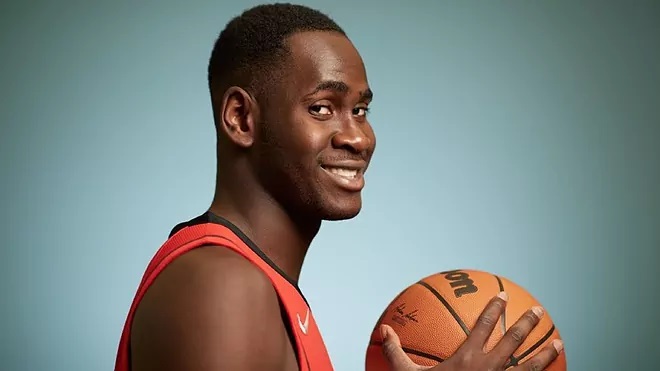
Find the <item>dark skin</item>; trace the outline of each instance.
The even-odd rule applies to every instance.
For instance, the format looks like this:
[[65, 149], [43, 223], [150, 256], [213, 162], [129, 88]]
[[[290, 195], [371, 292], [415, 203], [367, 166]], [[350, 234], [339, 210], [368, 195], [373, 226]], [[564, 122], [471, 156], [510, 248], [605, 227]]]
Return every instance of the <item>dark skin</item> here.
[[[511, 327], [494, 348], [489, 353], [484, 350], [486, 342], [495, 328], [497, 322], [504, 310], [508, 299], [504, 293], [504, 298], [498, 296], [493, 298], [481, 314], [475, 326], [466, 340], [451, 357], [434, 367], [416, 365], [401, 348], [400, 340], [392, 328], [386, 325], [382, 326], [381, 331], [384, 340], [383, 351], [391, 366], [393, 371], [479, 371], [503, 370], [512, 355], [538, 323], [543, 314], [542, 308], [538, 307], [530, 309]], [[559, 340], [555, 340], [533, 357], [517, 366], [505, 369], [511, 371], [538, 371], [543, 370], [551, 364], [559, 354], [563, 347]]]
[[[304, 32], [290, 36], [287, 43], [290, 54], [283, 66], [283, 76], [272, 88], [268, 97], [257, 98], [241, 87], [230, 87], [221, 95], [213, 97], [215, 117], [218, 124], [218, 178], [215, 197], [209, 210], [233, 222], [289, 276], [297, 280], [307, 251], [323, 220], [350, 219], [358, 214], [362, 206], [360, 191], [364, 185], [363, 175], [375, 150], [376, 138], [366, 116], [366, 110], [372, 98], [363, 62], [355, 47], [345, 36], [330, 32]], [[268, 277], [245, 259], [230, 250], [207, 246], [189, 252], [177, 259], [162, 272], [143, 298], [134, 318], [131, 341], [132, 367], [133, 371], [217, 371], [298, 370], [295, 354], [283, 322], [276, 293]], [[504, 354], [510, 355], [509, 347], [503, 347], [498, 356], [475, 357], [472, 363], [461, 357], [443, 363], [432, 370], [496, 370]], [[392, 331], [384, 347], [395, 371], [419, 370], [402, 351]], [[476, 329], [465, 344], [473, 353], [479, 346], [479, 336], [489, 329], [485, 325], [481, 332]], [[525, 317], [529, 324], [521, 327], [518, 335], [525, 336], [532, 326], [533, 319]], [[493, 315], [502, 308], [495, 302], [484, 312]], [[552, 354], [547, 352], [541, 357], [552, 358]]]
[[[376, 139], [366, 117], [366, 109], [372, 96], [361, 58], [350, 41], [342, 35], [325, 32], [309, 32], [292, 35], [288, 41], [290, 54], [283, 75], [266, 102], [258, 100], [241, 87], [231, 87], [214, 102], [219, 129], [218, 138], [218, 178], [215, 197], [210, 210], [233, 222], [290, 277], [298, 279], [307, 250], [323, 221], [352, 218], [359, 213], [362, 205], [360, 190], [363, 184], [362, 176], [374, 151]], [[131, 343], [132, 369], [136, 371], [297, 370], [297, 360], [283, 323], [276, 294], [268, 278], [245, 259], [228, 250], [210, 246], [194, 250], [177, 259], [161, 273], [140, 303], [133, 323]], [[332, 167], [344, 167], [359, 174], [354, 179], [343, 179], [330, 173]]]

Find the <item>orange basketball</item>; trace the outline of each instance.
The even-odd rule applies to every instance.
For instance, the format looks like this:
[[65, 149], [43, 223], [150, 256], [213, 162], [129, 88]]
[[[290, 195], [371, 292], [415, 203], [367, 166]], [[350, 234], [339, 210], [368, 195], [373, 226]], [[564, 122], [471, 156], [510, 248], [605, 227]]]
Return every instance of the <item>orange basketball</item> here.
[[[490, 300], [500, 292], [505, 290], [509, 297], [505, 313], [500, 319], [487, 343], [486, 350], [491, 350], [509, 328], [530, 308], [541, 304], [526, 290], [505, 278], [486, 272], [474, 270], [454, 270], [431, 275], [408, 287], [391, 302], [380, 317], [372, 333], [366, 356], [366, 371], [385, 371], [389, 369], [381, 350], [382, 340], [379, 328], [380, 324], [388, 324], [393, 328], [400, 338], [402, 346], [411, 359], [419, 365], [432, 366], [451, 356], [467, 338], [467, 334], [471, 331], [479, 316]], [[514, 354], [512, 366], [527, 360], [555, 339], [560, 339], [560, 335], [547, 311], [538, 324]], [[554, 371], [566, 371], [565, 351], [545, 370]]]

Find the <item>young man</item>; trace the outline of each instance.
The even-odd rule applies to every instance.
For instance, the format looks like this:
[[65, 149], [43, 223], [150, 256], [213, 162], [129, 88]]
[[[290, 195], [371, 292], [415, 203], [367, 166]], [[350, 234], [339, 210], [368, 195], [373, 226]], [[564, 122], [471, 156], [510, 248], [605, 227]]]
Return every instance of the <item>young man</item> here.
[[[307, 370], [328, 371], [333, 369], [318, 328], [297, 283], [306, 252], [324, 220], [350, 219], [360, 212], [364, 175], [375, 149], [376, 138], [366, 116], [372, 95], [360, 55], [337, 23], [317, 11], [302, 6], [279, 4], [253, 7], [231, 21], [217, 40], [210, 60], [208, 77], [217, 133], [217, 184], [214, 200], [205, 214], [176, 226], [147, 269], [129, 313], [120, 342], [115, 371]], [[480, 363], [470, 363], [464, 355], [440, 365], [441, 369], [484, 369], [493, 365], [501, 367], [514, 350], [512, 340], [497, 356], [472, 357]], [[391, 329], [387, 329], [386, 353], [396, 371], [419, 369], [403, 354]], [[536, 316], [529, 315], [516, 334], [523, 335], [533, 327]], [[496, 298], [486, 319], [497, 318], [504, 302]], [[556, 352], [547, 350], [540, 362], [544, 365]], [[487, 337], [490, 320], [477, 332]], [[474, 336], [471, 351], [477, 350], [479, 337]]]

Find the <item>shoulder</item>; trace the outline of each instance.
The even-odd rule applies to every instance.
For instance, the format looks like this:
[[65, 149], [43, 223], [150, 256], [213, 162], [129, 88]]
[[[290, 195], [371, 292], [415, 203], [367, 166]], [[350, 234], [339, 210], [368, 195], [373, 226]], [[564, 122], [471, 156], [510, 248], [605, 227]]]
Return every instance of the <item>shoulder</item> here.
[[242, 256], [228, 249], [209, 246], [192, 250], [173, 261], [156, 279], [145, 295], [136, 312], [132, 328], [131, 347], [134, 370], [216, 370], [221, 369], [244, 370], [263, 369], [265, 364], [273, 365], [284, 361], [288, 338], [282, 319], [277, 294], [266, 274]]

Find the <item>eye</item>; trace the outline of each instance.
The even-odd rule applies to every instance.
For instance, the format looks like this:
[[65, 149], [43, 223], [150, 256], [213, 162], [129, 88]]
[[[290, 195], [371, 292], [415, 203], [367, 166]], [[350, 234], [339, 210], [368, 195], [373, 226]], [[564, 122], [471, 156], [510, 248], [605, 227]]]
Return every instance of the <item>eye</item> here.
[[323, 116], [332, 114], [332, 113], [329, 106], [325, 105], [314, 105], [310, 107], [309, 111], [314, 115], [319, 115]]
[[352, 112], [355, 116], [363, 117], [367, 115], [369, 112], [369, 108], [367, 107], [355, 107]]

